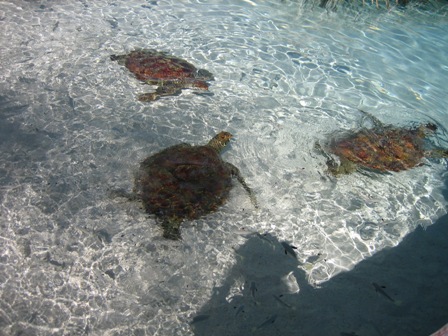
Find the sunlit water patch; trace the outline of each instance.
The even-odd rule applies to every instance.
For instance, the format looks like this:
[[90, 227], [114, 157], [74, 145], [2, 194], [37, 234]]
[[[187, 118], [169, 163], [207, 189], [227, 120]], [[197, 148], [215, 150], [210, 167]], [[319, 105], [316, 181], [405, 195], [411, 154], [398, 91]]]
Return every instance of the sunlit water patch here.
[[[385, 123], [403, 126], [430, 121], [440, 126], [434, 143], [448, 148], [445, 81], [447, 77], [447, 27], [440, 16], [429, 17], [417, 11], [363, 12], [356, 17], [314, 9], [291, 2], [110, 1], [34, 2], [4, 2], [0, 13], [2, 33], [1, 74], [1, 145], [2, 272], [3, 281], [2, 306], [10, 333], [28, 329], [42, 335], [48, 331], [47, 326], [72, 334], [89, 331], [121, 330], [128, 326], [155, 335], [188, 335], [188, 320], [209, 298], [236, 260], [235, 249], [245, 243], [248, 233], [268, 233], [297, 247], [297, 257], [311, 284], [318, 285], [386, 247], [395, 246], [419, 225], [428, 226], [446, 212], [447, 202], [441, 191], [446, 173], [446, 160], [424, 160], [424, 166], [394, 174], [356, 173], [338, 178], [327, 175], [326, 158], [315, 149], [316, 142], [323, 142], [336, 131], [357, 129], [364, 109]], [[222, 129], [236, 135], [229, 149], [222, 154], [225, 160], [237, 165], [258, 197], [259, 209], [254, 209], [243, 189], [236, 182], [228, 202], [217, 212], [183, 225], [182, 242], [164, 241], [155, 220], [144, 213], [139, 203], [112, 196], [115, 189], [132, 190], [133, 174], [144, 157], [182, 141], [201, 145]], [[139, 47], [167, 51], [215, 74], [209, 95], [186, 89], [179, 95], [144, 104], [137, 101], [137, 94], [151, 91], [110, 58], [110, 54], [122, 54]]]

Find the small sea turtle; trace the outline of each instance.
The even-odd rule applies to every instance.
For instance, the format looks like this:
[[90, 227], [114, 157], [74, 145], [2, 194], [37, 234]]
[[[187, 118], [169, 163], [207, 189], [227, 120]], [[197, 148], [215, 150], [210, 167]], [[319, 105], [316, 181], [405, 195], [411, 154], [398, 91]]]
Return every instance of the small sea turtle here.
[[384, 125], [378, 120], [372, 116], [364, 112], [373, 122], [374, 128], [362, 128], [356, 132], [346, 133], [334, 138], [325, 146], [326, 152], [336, 155], [339, 159], [339, 165], [332, 156], [327, 154], [328, 159], [327, 162], [330, 173], [335, 175], [346, 174], [356, 171], [358, 167], [370, 169], [381, 172], [392, 171], [396, 172], [406, 170], [422, 164], [421, 160], [425, 157], [430, 157], [437, 158], [448, 157], [448, 150], [437, 148], [428, 149], [428, 141], [424, 141], [428, 135], [432, 134], [437, 130], [437, 126], [433, 123], [429, 123], [409, 128], [399, 128], [388, 125]]
[[248, 193], [254, 206], [257, 207], [256, 199], [251, 190], [244, 180], [237, 167], [222, 160], [220, 153], [230, 140], [232, 136], [229, 132], [220, 132], [205, 145], [201, 146], [194, 146], [184, 143], [167, 148], [145, 159], [141, 164], [135, 180], [134, 194], [142, 200], [147, 212], [155, 215], [162, 223], [164, 237], [172, 239], [180, 239], [180, 224], [185, 219], [195, 219], [215, 210], [226, 201], [232, 185], [232, 176], [236, 177]]
[[137, 98], [143, 102], [156, 100], [161, 96], [175, 95], [180, 93], [182, 89], [189, 88], [195, 88], [203, 90], [208, 90], [209, 85], [206, 81], [213, 80], [213, 76], [209, 71], [202, 69], [198, 69], [188, 62], [180, 58], [158, 51], [141, 49], [143, 50], [135, 50], [125, 55], [110, 55], [111, 60], [116, 61], [121, 65], [125, 65], [127, 69], [133, 73], [138, 79], [148, 84], [157, 86], [155, 92], [142, 94]]

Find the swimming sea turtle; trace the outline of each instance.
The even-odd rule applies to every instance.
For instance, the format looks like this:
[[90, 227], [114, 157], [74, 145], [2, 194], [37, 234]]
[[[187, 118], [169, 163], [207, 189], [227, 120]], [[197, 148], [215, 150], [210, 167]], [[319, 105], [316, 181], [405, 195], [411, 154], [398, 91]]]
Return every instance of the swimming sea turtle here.
[[332, 154], [338, 156], [340, 162], [338, 165], [332, 156], [328, 155], [327, 163], [330, 171], [333, 175], [347, 174], [355, 171], [358, 167], [370, 169], [381, 172], [392, 171], [396, 172], [406, 170], [422, 164], [421, 160], [425, 157], [432, 157], [437, 158], [448, 157], [448, 150], [437, 148], [427, 149], [428, 142], [424, 139], [437, 130], [437, 126], [433, 123], [429, 123], [409, 128], [399, 128], [388, 125], [384, 125], [378, 120], [369, 114], [365, 113], [373, 122], [374, 128], [362, 128], [358, 131], [342, 135], [331, 140], [326, 147], [326, 150]]
[[142, 94], [137, 98], [141, 101], [152, 101], [157, 99], [162, 96], [179, 94], [183, 88], [195, 88], [203, 90], [208, 90], [209, 84], [205, 81], [213, 80], [213, 76], [209, 71], [202, 69], [198, 69], [188, 62], [180, 58], [159, 51], [142, 49], [140, 50], [135, 50], [125, 55], [111, 55], [111, 60], [118, 61], [119, 64], [124, 65], [140, 80], [148, 84], [157, 86], [155, 92]]
[[226, 201], [232, 185], [232, 176], [236, 177], [248, 193], [254, 206], [257, 207], [255, 196], [240, 174], [239, 169], [233, 165], [222, 160], [220, 153], [230, 140], [232, 136], [229, 132], [220, 132], [205, 145], [201, 146], [194, 146], [184, 143], [167, 148], [145, 159], [141, 164], [135, 180], [135, 193], [143, 202], [147, 212], [155, 215], [162, 223], [164, 237], [172, 239], [180, 239], [180, 225], [183, 219], [195, 219], [215, 210]]

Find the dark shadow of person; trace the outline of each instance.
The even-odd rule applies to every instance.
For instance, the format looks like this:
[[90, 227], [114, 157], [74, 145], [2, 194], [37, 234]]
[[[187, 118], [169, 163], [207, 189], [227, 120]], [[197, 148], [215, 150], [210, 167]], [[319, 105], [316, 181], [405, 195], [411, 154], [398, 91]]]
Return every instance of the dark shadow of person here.
[[231, 270], [224, 284], [220, 287], [215, 288], [209, 303], [204, 306], [199, 314], [192, 319], [191, 325], [197, 335], [245, 335], [258, 334], [264, 331], [272, 334], [272, 329], [281, 330], [275, 326], [285, 318], [293, 318], [297, 312], [297, 290], [302, 296], [306, 292], [312, 292], [312, 288], [306, 280], [304, 271], [298, 268], [299, 263], [292, 248], [284, 242], [283, 246], [276, 238], [269, 234], [255, 234], [247, 235], [248, 241], [236, 251], [237, 263]]
[[380, 251], [357, 265], [350, 271], [338, 274], [317, 288], [309, 286], [306, 276], [294, 254], [300, 254], [300, 247], [296, 250], [286, 243], [282, 243], [270, 234], [252, 234], [247, 236], [247, 242], [236, 251], [237, 261], [221, 287], [215, 288], [211, 298], [189, 323], [196, 336], [292, 335], [326, 336], [330, 335], [351, 336], [403, 335], [412, 336], [429, 335], [448, 322], [448, 215], [444, 215], [426, 230], [420, 227], [404, 238], [398, 246]]

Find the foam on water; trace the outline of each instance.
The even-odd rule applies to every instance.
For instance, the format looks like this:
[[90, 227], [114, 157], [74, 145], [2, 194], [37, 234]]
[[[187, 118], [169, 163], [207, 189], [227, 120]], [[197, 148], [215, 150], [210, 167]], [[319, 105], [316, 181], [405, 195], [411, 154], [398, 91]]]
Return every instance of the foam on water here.
[[[2, 317], [8, 333], [51, 334], [124, 334], [127, 329], [152, 335], [192, 335], [188, 322], [213, 293], [239, 258], [234, 251], [244, 244], [248, 233], [268, 233], [297, 247], [297, 256], [310, 284], [319, 284], [385, 248], [395, 246], [419, 225], [428, 226], [447, 211], [447, 202], [441, 191], [446, 173], [446, 160], [427, 160], [424, 166], [394, 174], [357, 173], [336, 179], [326, 174], [325, 157], [315, 150], [315, 143], [325, 141], [333, 132], [358, 128], [364, 109], [387, 124], [402, 125], [431, 121], [440, 127], [435, 143], [448, 148], [445, 87], [448, 31], [442, 17], [413, 11], [361, 12], [354, 18], [341, 12], [331, 13], [290, 2], [262, 1], [73, 1], [3, 2], [0, 12], [2, 37], [0, 84], [1, 207], [2, 229], [1, 238]], [[222, 129], [232, 132], [236, 138], [222, 156], [238, 167], [257, 196], [260, 208], [255, 211], [241, 186], [236, 183], [229, 200], [218, 212], [184, 225], [181, 242], [164, 241], [154, 219], [145, 214], [139, 204], [112, 197], [110, 190], [132, 189], [133, 173], [142, 159], [166, 147], [182, 142], [202, 144]], [[136, 48], [150, 48], [167, 51], [215, 74], [209, 95], [184, 90], [181, 95], [143, 104], [135, 96], [152, 88], [135, 80], [125, 68], [110, 60], [109, 55], [129, 52]], [[237, 284], [227, 293], [230, 297], [242, 287]]]

